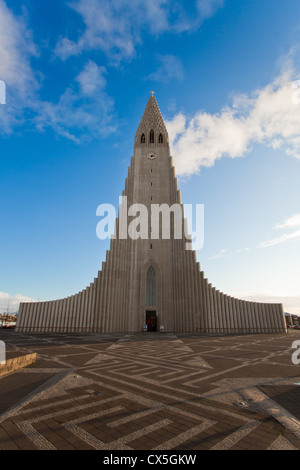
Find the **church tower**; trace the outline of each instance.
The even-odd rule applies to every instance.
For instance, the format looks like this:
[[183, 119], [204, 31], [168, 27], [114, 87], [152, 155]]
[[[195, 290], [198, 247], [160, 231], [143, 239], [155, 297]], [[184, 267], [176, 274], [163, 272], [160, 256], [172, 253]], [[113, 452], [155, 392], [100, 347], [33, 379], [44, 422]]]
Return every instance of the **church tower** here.
[[[113, 288], [107, 292], [104, 287], [99, 289], [100, 303], [96, 308], [95, 328], [100, 326], [105, 331], [141, 331], [142, 326], [148, 323], [148, 329], [157, 331], [162, 328], [166, 331], [195, 331], [194, 316], [191, 311], [191, 287], [188, 283], [188, 278], [196, 286], [196, 271], [195, 254], [184, 250], [185, 241], [174, 239], [174, 214], [170, 209], [174, 204], [180, 205], [183, 214], [175, 173], [170, 152], [168, 133], [155, 97], [151, 95], [146, 107], [135, 136], [133, 153], [123, 193], [123, 203], [116, 224], [115, 238], [111, 242], [111, 250], [107, 254], [107, 259], [102, 269], [103, 276], [107, 269], [113, 272]], [[136, 209], [142, 209], [140, 216], [143, 220], [143, 230], [140, 226], [139, 238], [135, 239], [130, 236], [130, 224], [136, 217]], [[120, 239], [120, 217], [126, 217], [126, 212], [130, 214], [124, 223], [128, 229], [126, 239]], [[170, 235], [163, 239], [163, 222], [170, 222]], [[152, 225], [155, 210], [159, 224]], [[162, 204], [165, 211], [165, 219], [160, 211]], [[181, 233], [183, 233], [184, 221], [182, 217], [181, 224]], [[108, 296], [107, 302], [102, 297]], [[186, 312], [182, 316], [181, 311]]]
[[286, 331], [283, 309], [281, 304], [267, 304], [240, 300], [224, 294], [211, 285], [200, 268], [195, 251], [186, 249], [185, 229], [186, 225], [181, 197], [170, 152], [168, 133], [155, 97], [151, 95], [149, 99], [135, 136], [133, 153], [115, 227], [115, 233], [111, 240], [110, 250], [106, 254], [106, 259], [93, 282], [84, 290], [67, 298], [53, 301], [20, 304], [17, 331], [58, 332], [141, 332], [145, 323], [151, 331], [212, 334], [282, 333]]

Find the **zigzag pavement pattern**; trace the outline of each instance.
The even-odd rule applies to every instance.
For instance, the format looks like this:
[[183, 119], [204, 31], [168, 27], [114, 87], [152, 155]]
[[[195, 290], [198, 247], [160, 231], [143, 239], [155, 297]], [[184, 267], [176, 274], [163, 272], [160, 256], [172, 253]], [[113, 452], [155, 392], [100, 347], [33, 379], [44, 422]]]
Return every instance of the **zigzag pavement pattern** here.
[[289, 399], [289, 410], [268, 395], [268, 388], [298, 393], [299, 369], [290, 362], [292, 337], [280, 335], [202, 338], [190, 335], [147, 335], [120, 335], [114, 338], [86, 336], [79, 340], [71, 336], [52, 337], [48, 336], [32, 337], [33, 345], [26, 337], [19, 334], [11, 337], [11, 347], [20, 352], [38, 352], [38, 360], [35, 365], [17, 372], [20, 381], [27, 375], [46, 374], [47, 379], [41, 386], [6, 410], [0, 416], [0, 449], [40, 449], [44, 450], [67, 449], [130, 450], [175, 450], [278, 449], [295, 450], [300, 449], [300, 425], [299, 416], [294, 414]]

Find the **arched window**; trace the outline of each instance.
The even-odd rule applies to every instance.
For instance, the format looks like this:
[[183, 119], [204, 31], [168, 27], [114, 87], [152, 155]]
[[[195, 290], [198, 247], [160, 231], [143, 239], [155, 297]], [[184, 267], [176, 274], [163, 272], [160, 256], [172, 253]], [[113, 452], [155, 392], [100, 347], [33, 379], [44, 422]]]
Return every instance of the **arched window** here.
[[145, 134], [143, 133], [141, 137], [141, 143], [145, 143]]
[[159, 137], [158, 143], [163, 143], [163, 136], [160, 132]]
[[156, 304], [156, 276], [154, 268], [150, 266], [147, 272], [147, 306], [155, 306]]
[[149, 139], [150, 143], [154, 143], [154, 132], [152, 129], [150, 132], [150, 141]]

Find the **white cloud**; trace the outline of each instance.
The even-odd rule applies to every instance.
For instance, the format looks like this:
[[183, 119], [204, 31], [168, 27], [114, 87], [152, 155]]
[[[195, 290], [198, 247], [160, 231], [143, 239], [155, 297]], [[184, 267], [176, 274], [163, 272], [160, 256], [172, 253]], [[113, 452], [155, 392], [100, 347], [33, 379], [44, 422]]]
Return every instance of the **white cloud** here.
[[166, 32], [171, 33], [178, 33], [198, 28], [203, 20], [213, 15], [216, 10], [223, 5], [223, 0], [197, 0], [192, 5], [192, 13], [189, 13], [181, 3], [170, 0], [115, 0], [79, 0], [70, 4], [72, 9], [82, 16], [86, 29], [76, 42], [66, 37], [61, 37], [57, 44], [56, 53], [62, 60], [85, 51], [98, 49], [103, 51], [113, 63], [117, 64], [123, 59], [130, 59], [134, 57], [136, 46], [142, 42], [142, 34], [146, 32], [156, 36]]
[[148, 80], [166, 83], [170, 82], [173, 79], [182, 80], [184, 75], [182, 62], [179, 58], [173, 55], [159, 55], [158, 58], [160, 65], [156, 72], [151, 73], [147, 78]]
[[290, 229], [299, 228], [289, 233], [285, 233], [282, 235], [269, 240], [264, 241], [259, 244], [259, 248], [264, 248], [274, 246], [291, 240], [300, 239], [300, 212], [290, 217], [285, 220], [284, 222], [276, 224], [274, 228], [276, 230], [286, 229]]
[[222, 0], [197, 0], [197, 7], [200, 14], [203, 19], [208, 18], [210, 18], [215, 12], [218, 9], [224, 5], [224, 1]]
[[[97, 49], [101, 50], [114, 61], [118, 62], [123, 58], [132, 58], [135, 54], [135, 45], [140, 42], [140, 36], [141, 28], [147, 25], [152, 33], [158, 33], [162, 30], [166, 29], [167, 22], [166, 13], [164, 9], [165, 0], [144, 1], [132, 0], [129, 2], [122, 0], [80, 0], [69, 4], [71, 8], [81, 15], [86, 27], [85, 31], [76, 42], [64, 37], [59, 40], [56, 49], [56, 54], [64, 60], [70, 56], [78, 54], [85, 50], [90, 50]], [[157, 21], [152, 21], [155, 16]]]
[[19, 92], [21, 98], [27, 97], [30, 93], [30, 89], [36, 89], [37, 83], [32, 71], [29, 60], [31, 56], [37, 56], [37, 50], [32, 40], [31, 33], [27, 28], [23, 19], [15, 16], [7, 7], [3, 0], [0, 0], [0, 73], [1, 79], [5, 81], [8, 87], [13, 88]]
[[287, 219], [282, 223], [276, 224], [275, 229], [280, 229], [291, 228], [300, 227], [300, 213], [297, 213]]
[[37, 56], [37, 50], [32, 40], [31, 33], [28, 29], [23, 19], [14, 15], [7, 7], [4, 1], [0, 0], [0, 79], [4, 81], [6, 85], [6, 105], [0, 106], [0, 129], [2, 133], [11, 133], [14, 126], [23, 122], [23, 115], [26, 108], [31, 106], [35, 99], [35, 94], [39, 87], [38, 81], [31, 67], [30, 62], [31, 57]]
[[228, 258], [232, 257], [235, 253], [237, 255], [244, 252], [250, 251], [250, 248], [248, 247], [244, 247], [246, 248], [241, 248], [237, 249], [232, 252], [231, 252], [227, 249], [223, 249], [221, 250], [216, 254], [209, 258], [209, 260], [213, 260], [223, 258]]
[[231, 255], [228, 251], [227, 249], [221, 249], [218, 253], [209, 258], [211, 260], [213, 260], [226, 257], [227, 258], [231, 256]]
[[106, 83], [105, 76], [107, 72], [105, 67], [99, 66], [95, 63], [91, 61], [89, 61], [84, 68], [79, 74], [76, 79], [79, 83], [81, 87], [82, 93], [86, 95], [92, 95], [97, 91], [105, 89]]
[[211, 114], [201, 111], [196, 114], [193, 118], [189, 119], [181, 113], [177, 115], [170, 121], [166, 123], [169, 133], [172, 151], [176, 168], [178, 175], [190, 175], [199, 172], [200, 168], [213, 166], [217, 160], [225, 156], [232, 158], [240, 157], [250, 150], [253, 144], [260, 143], [273, 148], [282, 148], [288, 154], [300, 159], [300, 103], [296, 104], [293, 99], [293, 70], [284, 72], [273, 82], [262, 89], [255, 91], [250, 97], [243, 95], [235, 96], [231, 107], [226, 107], [217, 114]]
[[282, 236], [269, 240], [261, 242], [259, 246], [260, 248], [264, 248], [274, 246], [285, 242], [291, 240], [300, 238], [300, 230], [298, 230], [288, 234], [283, 234]]
[[250, 251], [250, 248], [248, 247], [244, 247], [246, 248], [240, 248], [235, 250], [235, 253], [238, 254], [239, 254], [246, 251]]
[[[42, 74], [33, 68], [31, 60], [39, 54], [28, 26], [24, 18], [16, 16], [6, 5], [4, 0], [0, 0], [0, 79], [5, 82], [7, 91], [6, 105], [0, 105], [0, 133], [5, 135], [13, 132], [17, 126], [25, 124], [35, 125], [40, 132], [50, 127], [57, 134], [77, 142], [90, 136], [106, 135], [114, 131], [115, 127], [112, 123], [114, 108], [114, 101], [106, 92], [106, 68], [90, 60], [75, 79], [55, 102], [42, 101], [39, 92], [43, 78]], [[176, 33], [194, 28], [196, 19], [200, 23], [206, 15], [202, 5], [196, 15], [188, 15], [183, 6], [170, 0], [132, 0], [128, 2], [124, 0], [79, 0], [70, 4], [71, 8], [82, 16], [85, 27], [83, 34], [74, 42], [68, 38], [61, 38], [57, 45], [56, 52], [63, 58], [89, 50], [102, 50], [109, 58], [112, 63], [118, 63], [123, 59], [130, 59], [135, 56], [136, 46], [141, 43], [142, 33], [147, 32], [154, 36], [167, 32]], [[152, 74], [152, 80], [167, 81], [173, 78], [181, 79], [183, 75], [183, 68], [179, 59], [171, 55], [159, 56], [161, 64], [158, 70]], [[192, 7], [197, 12], [196, 0]]]
[[14, 313], [18, 311], [20, 302], [35, 302], [36, 300], [21, 294], [12, 295], [8, 293], [2, 292], [0, 292], [0, 313], [8, 312], [10, 313]]
[[61, 96], [57, 103], [47, 102], [41, 102], [39, 108], [39, 112], [34, 121], [39, 130], [43, 130], [50, 126], [56, 133], [76, 142], [82, 140], [91, 136], [96, 137], [113, 132], [116, 128], [111, 124], [113, 113], [114, 101], [109, 97], [105, 91], [106, 81], [105, 77], [106, 73], [105, 67], [99, 66], [90, 60], [75, 79], [78, 86], [69, 87]]
[[26, 121], [36, 126], [41, 131], [50, 127], [58, 134], [77, 142], [88, 136], [96, 137], [113, 132], [116, 128], [111, 123], [114, 106], [112, 98], [105, 92], [106, 82], [106, 68], [91, 61], [88, 61], [71, 86], [66, 89], [55, 103], [41, 100], [39, 94], [40, 84], [38, 78], [42, 75], [34, 70], [31, 64], [31, 59], [37, 56], [37, 49], [32, 39], [31, 33], [23, 19], [16, 16], [7, 7], [3, 0], [0, 0], [0, 79], [5, 82], [7, 91], [6, 104], [0, 106], [0, 133], [4, 135], [12, 133], [16, 127], [24, 124], [26, 114]]

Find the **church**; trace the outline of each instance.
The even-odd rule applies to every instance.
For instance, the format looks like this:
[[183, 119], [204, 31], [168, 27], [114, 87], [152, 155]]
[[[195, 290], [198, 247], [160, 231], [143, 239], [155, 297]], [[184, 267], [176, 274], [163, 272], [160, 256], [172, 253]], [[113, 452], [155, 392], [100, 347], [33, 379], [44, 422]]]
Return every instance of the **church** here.
[[[148, 101], [135, 136], [133, 153], [122, 196], [128, 207], [139, 205], [145, 207], [149, 216], [146, 226], [148, 232], [139, 238], [125, 236], [120, 229], [125, 212], [120, 205], [119, 213], [115, 225], [115, 231], [101, 269], [93, 282], [82, 291], [64, 299], [43, 302], [21, 303], [16, 328], [19, 332], [62, 333], [123, 333], [149, 331], [203, 334], [239, 334], [282, 333], [287, 332], [282, 304], [253, 302], [237, 299], [220, 291], [209, 282], [196, 259], [196, 252], [186, 248], [186, 238], [175, 236], [175, 225], [184, 228], [186, 223], [180, 192], [170, 151], [168, 134], [156, 99], [152, 94]], [[154, 237], [150, 219], [152, 208], [163, 206], [181, 208], [181, 219], [175, 223], [175, 215], [171, 214], [170, 237], [163, 237], [161, 228]]]

